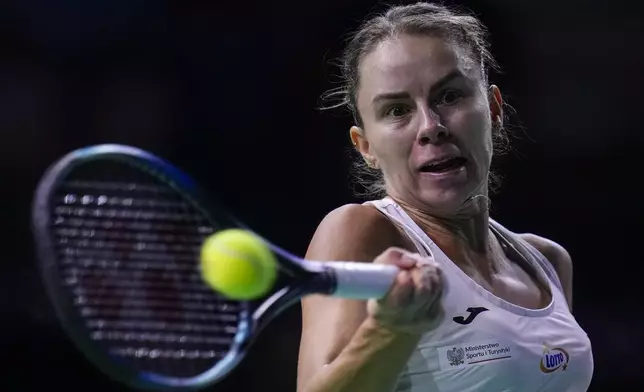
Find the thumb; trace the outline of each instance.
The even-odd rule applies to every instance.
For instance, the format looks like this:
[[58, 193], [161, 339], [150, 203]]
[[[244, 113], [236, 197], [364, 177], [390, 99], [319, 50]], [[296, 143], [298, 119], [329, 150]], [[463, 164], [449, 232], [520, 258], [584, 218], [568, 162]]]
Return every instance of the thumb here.
[[412, 253], [404, 249], [395, 247], [391, 247], [385, 251], [379, 256], [374, 260], [374, 263], [387, 264], [394, 265], [402, 269], [408, 270], [414, 268], [417, 264], [421, 258], [419, 254]]

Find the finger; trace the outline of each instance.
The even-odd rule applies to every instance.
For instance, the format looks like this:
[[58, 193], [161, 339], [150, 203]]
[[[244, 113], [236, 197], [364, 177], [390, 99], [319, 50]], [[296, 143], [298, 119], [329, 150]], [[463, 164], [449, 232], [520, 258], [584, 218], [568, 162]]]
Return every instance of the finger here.
[[431, 276], [436, 275], [436, 269], [431, 266], [427, 265], [422, 265], [411, 271], [411, 274], [414, 282], [415, 290], [415, 300], [419, 302], [426, 301], [428, 297], [432, 296], [432, 288], [434, 280]]
[[430, 308], [434, 303], [438, 301], [441, 296], [442, 290], [442, 281], [440, 269], [427, 266], [418, 269], [418, 279], [419, 279], [417, 295], [415, 299], [419, 304], [419, 313], [422, 314]]
[[419, 260], [422, 260], [422, 258], [419, 254], [406, 251], [401, 255], [400, 262], [404, 263], [407, 267], [406, 268], [410, 269], [417, 268], [419, 264]]
[[397, 276], [395, 281], [389, 293], [382, 301], [389, 308], [393, 308], [400, 310], [408, 305], [413, 300], [414, 292], [414, 283], [410, 271], [400, 271]]
[[390, 247], [378, 256], [374, 261], [374, 263], [385, 264], [390, 264], [395, 265], [400, 268], [407, 270], [415, 267], [418, 261], [418, 256], [404, 249], [396, 247]]
[[442, 292], [444, 286], [443, 282], [442, 271], [440, 267], [434, 269], [432, 274], [429, 274], [428, 279], [430, 280], [431, 290], [431, 296], [440, 296]]
[[442, 272], [440, 268], [425, 267], [423, 276], [424, 282], [428, 291], [427, 297], [432, 298], [439, 296], [442, 290]]
[[441, 266], [432, 258], [434, 257], [423, 257], [418, 254], [413, 255], [416, 257], [417, 261], [417, 265], [418, 267], [422, 266], [427, 265], [431, 266], [435, 268], [439, 268]]
[[410, 258], [414, 260], [416, 265], [433, 265], [437, 266], [438, 265], [431, 256], [423, 256], [416, 252], [411, 252], [405, 249], [397, 248], [393, 248], [399, 250], [402, 255], [406, 257]]

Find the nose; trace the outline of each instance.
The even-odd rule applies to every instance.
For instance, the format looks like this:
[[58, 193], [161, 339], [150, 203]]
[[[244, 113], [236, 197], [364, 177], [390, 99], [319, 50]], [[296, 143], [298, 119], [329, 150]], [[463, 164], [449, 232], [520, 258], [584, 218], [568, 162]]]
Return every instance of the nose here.
[[422, 145], [431, 144], [438, 144], [445, 140], [449, 137], [449, 131], [441, 122], [440, 116], [430, 108], [425, 108], [421, 111], [421, 115], [417, 139], [418, 143]]

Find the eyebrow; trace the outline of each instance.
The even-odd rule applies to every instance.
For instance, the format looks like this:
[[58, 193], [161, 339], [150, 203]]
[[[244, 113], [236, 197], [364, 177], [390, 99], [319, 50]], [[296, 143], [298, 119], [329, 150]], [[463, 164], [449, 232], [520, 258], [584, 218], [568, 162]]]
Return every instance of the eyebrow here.
[[[431, 86], [431, 91], [439, 89], [453, 80], [464, 76], [458, 69], [455, 69], [442, 78], [436, 82]], [[406, 92], [394, 92], [390, 93], [385, 93], [377, 95], [373, 98], [372, 103], [376, 104], [383, 101], [392, 100], [404, 99], [409, 97], [409, 94]]]

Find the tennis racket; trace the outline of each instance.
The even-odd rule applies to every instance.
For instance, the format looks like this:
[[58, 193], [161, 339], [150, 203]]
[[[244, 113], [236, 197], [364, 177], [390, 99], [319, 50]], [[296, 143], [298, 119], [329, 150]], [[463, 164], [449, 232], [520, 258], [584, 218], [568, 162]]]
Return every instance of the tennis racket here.
[[217, 231], [232, 228], [248, 229], [210, 196], [206, 196], [191, 178], [164, 160], [137, 148], [119, 145], [97, 145], [71, 152], [52, 165], [39, 183], [35, 196], [32, 214], [35, 241], [43, 281], [58, 318], [71, 339], [90, 361], [109, 376], [134, 388], [165, 390], [208, 387], [228, 375], [242, 359], [261, 330], [283, 310], [308, 294], [321, 294], [358, 299], [381, 298], [388, 292], [398, 271], [397, 267], [367, 263], [306, 261], [263, 239], [278, 257], [280, 285], [260, 301], [235, 301], [226, 298], [211, 289], [201, 278], [199, 263], [200, 248], [205, 238]]

